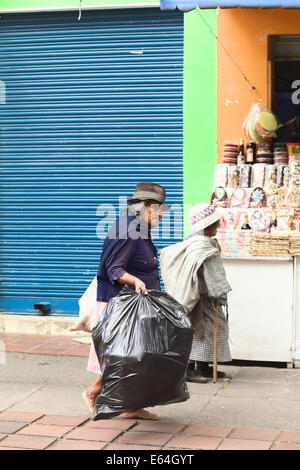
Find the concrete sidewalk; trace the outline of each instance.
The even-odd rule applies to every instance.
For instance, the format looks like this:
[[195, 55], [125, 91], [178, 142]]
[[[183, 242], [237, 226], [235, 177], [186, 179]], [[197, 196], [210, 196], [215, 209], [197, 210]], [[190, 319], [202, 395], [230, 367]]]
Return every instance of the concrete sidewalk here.
[[220, 366], [232, 379], [220, 380], [215, 384], [188, 384], [191, 398], [184, 403], [155, 407], [154, 411], [159, 415], [159, 422], [147, 422], [139, 420], [124, 420], [120, 418], [96, 422], [92, 421], [80, 394], [96, 377], [85, 370], [89, 346], [75, 342], [72, 337], [0, 334], [0, 340], [6, 345], [6, 362], [0, 366], [0, 449], [97, 449], [102, 450], [125, 449], [129, 450], [146, 449], [154, 450], [187, 449], [275, 449], [300, 450], [300, 370], [257, 367]]

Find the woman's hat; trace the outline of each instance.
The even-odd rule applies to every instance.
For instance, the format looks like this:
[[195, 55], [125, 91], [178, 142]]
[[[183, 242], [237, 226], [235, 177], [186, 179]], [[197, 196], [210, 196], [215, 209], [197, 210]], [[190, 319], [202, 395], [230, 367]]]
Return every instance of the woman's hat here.
[[155, 183], [147, 182], [143, 182], [137, 184], [132, 198], [128, 200], [128, 203], [133, 203], [137, 201], [141, 201], [152, 200], [156, 201], [160, 204], [163, 204], [165, 210], [171, 208], [165, 203], [166, 193], [165, 189], [160, 185]]
[[204, 203], [200, 203], [190, 209], [189, 214], [189, 219], [192, 230], [195, 233], [202, 231], [219, 220], [221, 219], [222, 215], [215, 206]]

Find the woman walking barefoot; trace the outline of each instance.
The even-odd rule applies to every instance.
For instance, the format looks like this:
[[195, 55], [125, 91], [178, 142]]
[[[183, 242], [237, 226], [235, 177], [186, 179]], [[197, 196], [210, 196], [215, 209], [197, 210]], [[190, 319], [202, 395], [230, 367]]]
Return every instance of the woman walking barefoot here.
[[[97, 275], [97, 305], [93, 321], [93, 327], [98, 322], [109, 300], [118, 294], [125, 284], [139, 293], [147, 294], [147, 289], [160, 290], [160, 282], [158, 270], [158, 262], [156, 256], [157, 251], [152, 241], [150, 230], [158, 225], [162, 217], [162, 212], [169, 207], [165, 203], [166, 192], [163, 187], [155, 183], [138, 183], [133, 196], [128, 202], [128, 210], [126, 215], [122, 215], [113, 225], [110, 229], [104, 243]], [[96, 398], [101, 392], [101, 372], [98, 360], [93, 344], [91, 346], [87, 370], [95, 373], [99, 376], [82, 395], [91, 413], [96, 414], [95, 406]], [[120, 416], [126, 419], [137, 418], [151, 420], [156, 420], [158, 416], [143, 409], [129, 410]]]

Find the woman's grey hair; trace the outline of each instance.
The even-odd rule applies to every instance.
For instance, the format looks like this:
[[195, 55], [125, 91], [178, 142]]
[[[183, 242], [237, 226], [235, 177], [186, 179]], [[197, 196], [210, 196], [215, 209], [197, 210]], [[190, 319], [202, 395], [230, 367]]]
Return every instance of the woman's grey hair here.
[[134, 216], [137, 217], [142, 214], [142, 213], [145, 209], [146, 208], [145, 201], [139, 201], [134, 203], [128, 204], [128, 215]]

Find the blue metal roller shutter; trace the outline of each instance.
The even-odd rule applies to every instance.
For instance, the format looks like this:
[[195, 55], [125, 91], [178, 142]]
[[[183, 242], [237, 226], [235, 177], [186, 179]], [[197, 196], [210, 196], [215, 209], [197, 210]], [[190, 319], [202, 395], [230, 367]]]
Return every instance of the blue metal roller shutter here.
[[[1, 311], [33, 314], [33, 303], [50, 302], [52, 314], [77, 314], [78, 300], [96, 273], [103, 239], [97, 238], [96, 231], [100, 216], [97, 210], [100, 203], [118, 205], [118, 198], [131, 196], [137, 181], [154, 181], [166, 186], [168, 202], [181, 204], [183, 196], [182, 98], [183, 94], [183, 14], [178, 12], [162, 12], [158, 9], [83, 12], [79, 22], [77, 12], [42, 14], [4, 15], [0, 21], [0, 79], [6, 84], [6, 104], [1, 104], [1, 221], [0, 232], [1, 254]], [[182, 234], [178, 227], [175, 240], [169, 234], [157, 242], [158, 248], [180, 239]]]

